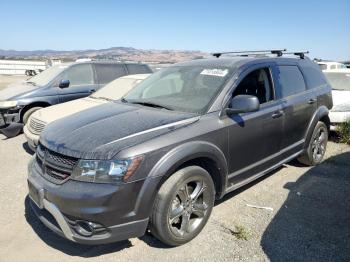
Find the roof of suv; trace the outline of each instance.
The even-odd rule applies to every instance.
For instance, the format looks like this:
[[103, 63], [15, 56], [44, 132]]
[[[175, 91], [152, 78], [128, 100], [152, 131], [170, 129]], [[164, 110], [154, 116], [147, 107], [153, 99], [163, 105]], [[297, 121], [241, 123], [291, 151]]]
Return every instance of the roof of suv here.
[[213, 58], [203, 59], [193, 60], [175, 64], [175, 66], [211, 66], [226, 67], [233, 68], [238, 67], [252, 61], [266, 62], [271, 61], [290, 62], [294, 62], [302, 60], [308, 60], [310, 59], [305, 59], [286, 57], [274, 57], [262, 56], [260, 57], [241, 57], [219, 58]]

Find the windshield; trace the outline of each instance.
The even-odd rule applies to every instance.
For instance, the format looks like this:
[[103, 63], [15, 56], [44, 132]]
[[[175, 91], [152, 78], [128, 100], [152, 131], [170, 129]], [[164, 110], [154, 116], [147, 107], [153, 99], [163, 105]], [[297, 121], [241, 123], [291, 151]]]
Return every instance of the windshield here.
[[47, 84], [63, 71], [63, 70], [67, 68], [67, 66], [57, 65], [55, 66], [53, 66], [45, 70], [39, 74], [29, 79], [28, 79], [27, 83], [29, 83], [33, 84], [37, 86], [43, 86]]
[[135, 86], [142, 81], [142, 79], [124, 78], [119, 78], [111, 82], [93, 94], [91, 97], [96, 98], [102, 98], [112, 100], [117, 100], [121, 98]]
[[159, 71], [155, 73], [134, 88], [125, 96], [123, 101], [132, 103], [136, 103], [150, 106], [153, 105], [170, 110], [202, 114], [208, 109], [212, 101], [221, 90], [231, 74], [231, 69], [227, 68], [192, 66], [184, 66], [178, 67], [174, 66]]
[[350, 73], [335, 73], [327, 72], [325, 74], [333, 89], [335, 90], [350, 91]]

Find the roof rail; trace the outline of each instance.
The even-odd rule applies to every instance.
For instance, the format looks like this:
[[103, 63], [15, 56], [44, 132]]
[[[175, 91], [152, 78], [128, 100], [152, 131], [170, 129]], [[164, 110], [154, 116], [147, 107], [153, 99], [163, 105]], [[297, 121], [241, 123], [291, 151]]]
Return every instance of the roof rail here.
[[276, 57], [280, 57], [283, 55], [292, 54], [298, 56], [302, 59], [306, 58], [304, 57], [306, 56], [304, 55], [309, 53], [309, 51], [287, 52], [286, 53], [287, 49], [286, 49], [278, 49], [274, 50], [265, 50], [245, 51], [240, 51], [226, 52], [222, 52], [212, 53], [211, 55], [218, 58], [222, 55], [227, 54], [234, 54], [238, 56], [243, 56], [245, 57], [255, 55], [274, 54], [278, 56]]
[[286, 49], [277, 49], [273, 50], [260, 50], [246, 51], [242, 51], [224, 52], [220, 52], [212, 53], [211, 55], [218, 58], [222, 55], [227, 54], [235, 54], [239, 56], [260, 55], [258, 54], [275, 54], [278, 56], [282, 56], [283, 52], [288, 50]]

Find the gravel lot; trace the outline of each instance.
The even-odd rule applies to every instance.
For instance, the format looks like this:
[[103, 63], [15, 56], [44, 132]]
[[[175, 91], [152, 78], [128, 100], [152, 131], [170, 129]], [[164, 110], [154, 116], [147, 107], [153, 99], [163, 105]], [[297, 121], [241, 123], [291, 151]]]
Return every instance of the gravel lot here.
[[[264, 260], [279, 261], [291, 260], [296, 261], [350, 261], [350, 193], [350, 148], [345, 145], [328, 143], [327, 160], [319, 166], [313, 168], [303, 167], [294, 162], [287, 165], [238, 191], [230, 194], [222, 201], [218, 202], [204, 231], [194, 240], [188, 244], [177, 248], [168, 248], [150, 235], [113, 244], [97, 246], [83, 246], [72, 243], [55, 235], [43, 226], [34, 216], [28, 205], [26, 179], [26, 164], [32, 156], [28, 151], [23, 134], [9, 140], [0, 134], [0, 164], [1, 168], [0, 197], [1, 214], [0, 219], [1, 226], [0, 233], [0, 261], [78, 261], [83, 258], [93, 261], [236, 261], [260, 261]], [[249, 207], [245, 204], [273, 207], [273, 211]]]
[[[141, 238], [136, 238], [113, 244], [97, 246], [84, 246], [75, 244], [57, 236], [46, 228], [35, 217], [28, 204], [26, 179], [27, 173], [27, 164], [32, 155], [27, 146], [23, 135], [10, 139], [0, 135], [0, 164], [1, 168], [0, 195], [1, 214], [0, 219], [0, 261], [79, 261], [83, 259], [93, 261], [234, 261], [350, 261], [350, 146], [329, 142], [327, 152], [327, 160], [322, 164], [314, 168], [304, 167], [294, 161], [257, 181], [239, 190], [228, 195], [221, 201], [217, 203], [207, 225], [198, 237], [186, 245], [175, 248], [168, 248], [148, 234]], [[12, 77], [0, 76], [0, 89], [12, 81], [21, 81], [25, 77]], [[274, 210], [248, 208], [247, 204], [269, 207]]]

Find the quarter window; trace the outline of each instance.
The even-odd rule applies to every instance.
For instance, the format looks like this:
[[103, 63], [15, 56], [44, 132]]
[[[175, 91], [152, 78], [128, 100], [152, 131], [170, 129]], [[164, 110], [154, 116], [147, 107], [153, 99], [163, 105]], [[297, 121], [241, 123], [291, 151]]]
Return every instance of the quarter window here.
[[298, 93], [302, 92], [306, 90], [305, 82], [302, 74], [297, 66], [278, 66], [278, 76], [281, 87], [281, 94], [280, 94], [282, 98], [285, 97]]
[[270, 74], [270, 70], [267, 68], [263, 68], [261, 69], [255, 70], [248, 74], [239, 84], [233, 93], [233, 97], [239, 95], [251, 95], [255, 96], [259, 99], [260, 105], [267, 102], [273, 100], [273, 91], [271, 78]]

